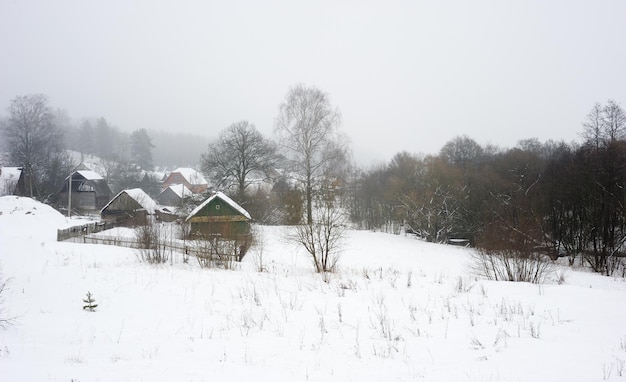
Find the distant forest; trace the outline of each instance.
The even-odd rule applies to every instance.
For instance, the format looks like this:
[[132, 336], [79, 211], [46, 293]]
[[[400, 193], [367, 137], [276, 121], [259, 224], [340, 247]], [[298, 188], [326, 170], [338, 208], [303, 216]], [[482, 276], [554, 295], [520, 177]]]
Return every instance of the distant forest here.
[[[131, 132], [126, 131], [111, 124], [104, 118], [97, 118], [73, 120], [64, 111], [56, 111], [55, 116], [58, 127], [62, 129], [66, 145], [68, 149], [83, 153], [96, 155], [106, 159], [113, 157], [122, 158], [130, 155]], [[153, 146], [152, 151], [152, 164], [159, 168], [198, 167], [201, 154], [206, 151], [209, 141], [208, 137], [186, 133], [149, 130], [146, 130]]]

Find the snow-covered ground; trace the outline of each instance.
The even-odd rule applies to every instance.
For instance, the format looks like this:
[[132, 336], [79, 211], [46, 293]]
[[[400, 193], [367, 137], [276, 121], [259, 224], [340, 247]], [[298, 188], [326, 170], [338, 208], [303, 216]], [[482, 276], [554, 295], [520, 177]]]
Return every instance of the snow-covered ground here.
[[[478, 280], [468, 272], [469, 250], [424, 243], [409, 237], [350, 230], [338, 272], [325, 279], [313, 273], [308, 258], [285, 239], [287, 227], [258, 227], [263, 239], [262, 252], [266, 272], [257, 272], [255, 265], [260, 251], [251, 250], [237, 270], [201, 269], [193, 259], [186, 263], [176, 256], [171, 264], [152, 266], [140, 262], [136, 250], [110, 246], [56, 242], [56, 229], [73, 223], [50, 208], [24, 198], [4, 197], [0, 199], [0, 274], [8, 282], [0, 308], [4, 317], [15, 317], [15, 323], [0, 330], [0, 381], [375, 381], [617, 381], [626, 379], [626, 281], [565, 268], [553, 278], [564, 277], [566, 283], [537, 285]], [[81, 309], [88, 290], [99, 305], [94, 313]]]

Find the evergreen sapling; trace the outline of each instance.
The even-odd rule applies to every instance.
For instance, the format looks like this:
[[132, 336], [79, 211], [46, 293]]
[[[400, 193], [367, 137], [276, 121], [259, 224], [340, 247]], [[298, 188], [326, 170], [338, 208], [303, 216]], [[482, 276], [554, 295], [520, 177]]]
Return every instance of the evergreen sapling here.
[[90, 312], [94, 312], [96, 307], [99, 305], [95, 304], [95, 300], [90, 292], [88, 291], [85, 299], [83, 299], [83, 301], [85, 304], [83, 307], [84, 310], [89, 310]]

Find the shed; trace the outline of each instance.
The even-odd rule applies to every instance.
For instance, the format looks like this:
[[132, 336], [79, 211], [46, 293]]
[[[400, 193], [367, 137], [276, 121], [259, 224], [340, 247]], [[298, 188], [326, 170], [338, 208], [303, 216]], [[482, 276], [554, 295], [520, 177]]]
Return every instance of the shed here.
[[67, 207], [69, 199], [68, 186], [71, 178], [71, 208], [86, 211], [96, 211], [102, 208], [111, 198], [112, 192], [108, 185], [102, 176], [93, 171], [85, 170], [77, 170], [67, 177], [62, 187], [58, 193], [58, 201], [61, 206]]
[[221, 192], [216, 192], [192, 211], [186, 220], [190, 225], [190, 233], [192, 237], [201, 238], [214, 238], [225, 240], [236, 241], [240, 259], [251, 245], [252, 236], [250, 224], [251, 216], [247, 211], [223, 193]]
[[192, 196], [192, 191], [184, 184], [176, 184], [174, 185], [169, 185], [167, 188], [163, 189], [157, 197], [157, 201], [160, 205], [167, 206], [181, 206], [184, 199]]
[[110, 221], [114, 221], [119, 224], [126, 225], [142, 225], [146, 223], [148, 219], [148, 215], [154, 215], [158, 208], [157, 203], [148, 196], [142, 189], [135, 188], [121, 191], [102, 208], [101, 213], [102, 220]]

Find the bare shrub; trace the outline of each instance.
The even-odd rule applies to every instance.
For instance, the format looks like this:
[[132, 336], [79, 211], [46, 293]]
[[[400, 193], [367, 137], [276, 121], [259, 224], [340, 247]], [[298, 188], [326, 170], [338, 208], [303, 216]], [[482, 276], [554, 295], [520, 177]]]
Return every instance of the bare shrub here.
[[168, 262], [172, 256], [171, 249], [168, 249], [161, 237], [161, 226], [151, 220], [147, 220], [145, 224], [137, 228], [136, 233], [136, 238], [139, 249], [139, 256], [142, 261], [151, 264], [160, 264]]
[[223, 239], [217, 236], [206, 235], [205, 237], [192, 241], [190, 247], [198, 262], [201, 268], [213, 268], [234, 269], [236, 263], [240, 256], [241, 248], [241, 243], [236, 240]]
[[4, 302], [4, 296], [8, 289], [7, 285], [8, 285], [9, 280], [4, 280], [0, 273], [0, 328], [4, 328], [11, 325], [15, 324], [15, 317], [7, 317], [4, 310], [2, 306]]
[[262, 235], [258, 230], [258, 228], [253, 226], [251, 230], [252, 236], [252, 243], [251, 247], [252, 251], [252, 257], [254, 266], [257, 272], [266, 272], [267, 270], [265, 265], [264, 256], [264, 250], [265, 244], [264, 239]]
[[477, 249], [473, 253], [473, 257], [471, 265], [473, 272], [477, 275], [491, 280], [502, 281], [528, 282], [538, 284], [543, 283], [548, 280], [552, 280], [556, 267], [549, 257], [550, 246], [542, 241], [546, 236], [540, 224], [529, 218], [525, 219], [520, 217], [514, 226], [506, 219], [502, 219], [487, 226], [477, 241]]
[[330, 272], [334, 272], [339, 260], [345, 236], [345, 226], [346, 220], [345, 216], [341, 210], [333, 207], [330, 202], [322, 202], [314, 211], [313, 220], [312, 224], [301, 225], [297, 226], [294, 235], [293, 240], [302, 245], [310, 256], [316, 272], [321, 273]]
[[551, 279], [555, 269], [554, 265], [543, 255], [538, 253], [527, 253], [512, 249], [479, 249], [473, 252], [471, 266], [473, 273], [480, 277], [484, 277], [490, 280], [503, 281], [530, 282], [530, 283], [539, 284]]

